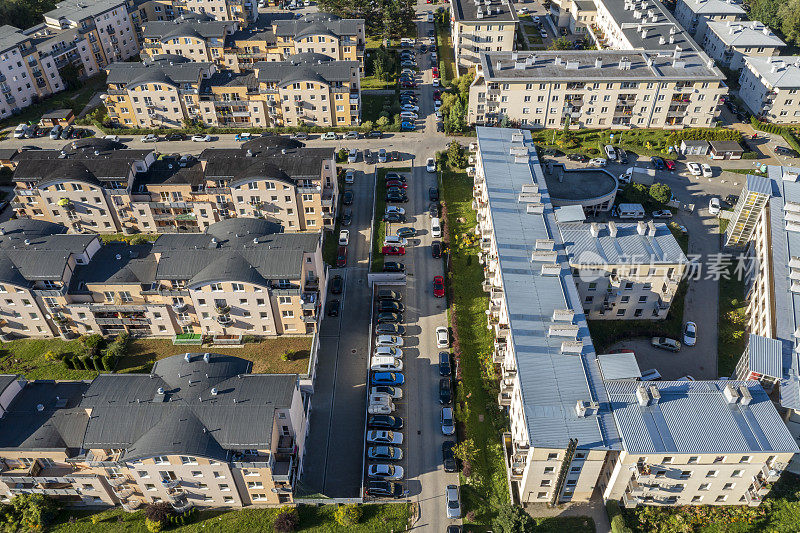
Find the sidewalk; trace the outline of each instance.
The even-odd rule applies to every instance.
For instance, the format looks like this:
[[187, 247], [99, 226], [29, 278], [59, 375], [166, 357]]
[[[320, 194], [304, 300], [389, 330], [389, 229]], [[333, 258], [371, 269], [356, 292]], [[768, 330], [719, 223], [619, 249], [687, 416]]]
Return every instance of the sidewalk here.
[[591, 517], [595, 523], [595, 531], [598, 533], [608, 533], [611, 529], [609, 521], [602, 498], [595, 496], [590, 502], [585, 502], [562, 504], [556, 507], [550, 507], [545, 504], [528, 504], [523, 506], [524, 510], [530, 515], [534, 517], [585, 516]]

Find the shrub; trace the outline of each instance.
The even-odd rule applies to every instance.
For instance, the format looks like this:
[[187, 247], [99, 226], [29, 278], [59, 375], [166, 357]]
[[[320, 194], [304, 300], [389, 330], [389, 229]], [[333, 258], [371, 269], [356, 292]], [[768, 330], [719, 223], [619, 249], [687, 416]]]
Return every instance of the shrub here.
[[[155, 523], [159, 524], [159, 529], [154, 531], [159, 531], [170, 519], [174, 514], [172, 507], [165, 502], [151, 504], [145, 507], [144, 512], [146, 520]], [[153, 531], [152, 529], [148, 526], [148, 530]]]
[[102, 361], [102, 366], [105, 371], [113, 371], [114, 367], [114, 361], [116, 359], [112, 356], [108, 355], [101, 357]]
[[83, 344], [86, 350], [86, 355], [91, 356], [96, 355], [105, 344], [105, 339], [99, 334], [94, 334], [81, 338]]
[[292, 508], [284, 508], [277, 515], [273, 524], [273, 529], [279, 533], [290, 533], [295, 532], [299, 524], [299, 517], [296, 509]]
[[[78, 359], [80, 364], [80, 368], [79, 369], [89, 370], [93, 369], [93, 366], [91, 360], [89, 356], [83, 355], [84, 356], [79, 356]], [[77, 364], [76, 367], [77, 369]]]
[[91, 358], [91, 360], [92, 366], [94, 370], [99, 371], [103, 370], [102, 359], [102, 357], [98, 356]]
[[67, 369], [74, 369], [74, 365], [72, 357], [68, 356], [67, 356], [63, 358], [64, 365], [65, 365]]
[[649, 196], [655, 201], [662, 204], [665, 204], [669, 202], [672, 196], [671, 189], [669, 186], [663, 183], [653, 183], [649, 188]]
[[356, 525], [360, 521], [362, 514], [362, 507], [356, 504], [344, 504], [346, 505], [341, 505], [335, 510], [334, 517], [337, 523], [344, 527]]
[[758, 153], [751, 151], [744, 151], [742, 155], [742, 159], [748, 159], [752, 160], [753, 159], [757, 159], [759, 155]]
[[607, 513], [610, 520], [612, 533], [631, 533], [630, 529], [626, 527], [624, 518], [619, 504], [620, 503], [614, 500], [607, 501], [606, 507]]
[[163, 523], [149, 519], [145, 519], [145, 524], [148, 531], [152, 533], [157, 533], [161, 532], [163, 528]]
[[20, 526], [25, 530], [40, 530], [51, 522], [57, 513], [58, 507], [56, 501], [47, 496], [40, 494], [18, 494], [12, 498], [10, 505], [5, 507], [5, 512], [6, 520], [12, 524]]

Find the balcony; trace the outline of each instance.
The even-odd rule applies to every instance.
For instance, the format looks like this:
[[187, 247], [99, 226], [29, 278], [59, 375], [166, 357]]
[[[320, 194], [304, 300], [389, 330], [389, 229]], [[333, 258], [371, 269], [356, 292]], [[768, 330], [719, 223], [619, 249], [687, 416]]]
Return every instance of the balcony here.
[[769, 465], [764, 465], [760, 474], [760, 476], [767, 482], [776, 482], [780, 477], [785, 465], [781, 464], [775, 464], [770, 467]]
[[509, 380], [504, 380], [501, 384], [501, 388], [498, 394], [498, 404], [501, 406], [510, 406], [512, 401], [514, 388], [513, 383], [509, 383]]
[[134, 488], [129, 487], [123, 489], [119, 491], [115, 491], [115, 495], [120, 499], [125, 499], [129, 497], [134, 494], [135, 491]]
[[221, 325], [225, 326], [233, 324], [233, 320], [229, 314], [225, 314], [217, 317], [217, 322]]
[[175, 313], [183, 313], [188, 308], [188, 304], [184, 301], [174, 303], [171, 307]]
[[762, 503], [763, 499], [761, 495], [750, 490], [745, 493], [745, 500], [747, 505], [753, 507], [758, 506]]
[[622, 501], [624, 507], [629, 508], [634, 508], [642, 503], [642, 499], [638, 498], [639, 497], [632, 496], [626, 492], [623, 494]]
[[15, 188], [14, 193], [18, 196], [39, 196], [41, 192], [37, 189], [36, 189]]
[[115, 478], [107, 478], [107, 483], [112, 487], [119, 487], [123, 485], [129, 481], [127, 478], [123, 477], [117, 477]]
[[280, 460], [275, 462], [272, 471], [272, 479], [276, 482], [291, 483], [292, 472], [294, 461], [294, 456], [289, 456], [287, 460]]
[[302, 315], [301, 320], [305, 323], [316, 323], [317, 321], [317, 316], [313, 315]]
[[161, 483], [162, 487], [166, 488], [167, 489], [171, 489], [175, 488], [179, 486], [181, 482], [179, 479], [162, 479]]
[[142, 504], [141, 500], [137, 499], [128, 502], [124, 502], [121, 504], [123, 509], [128, 512], [133, 512], [137, 510], [141, 505]]
[[304, 310], [315, 310], [319, 302], [318, 296], [318, 292], [304, 292], [301, 297], [301, 308]]
[[173, 509], [178, 513], [184, 513], [188, 511], [194, 507], [194, 504], [188, 500], [184, 500], [183, 503], [172, 503]]

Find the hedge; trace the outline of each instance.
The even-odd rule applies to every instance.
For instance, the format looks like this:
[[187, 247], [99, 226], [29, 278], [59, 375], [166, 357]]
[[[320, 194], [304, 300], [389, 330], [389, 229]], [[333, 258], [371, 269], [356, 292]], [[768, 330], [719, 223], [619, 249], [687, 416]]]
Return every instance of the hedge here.
[[[78, 357], [78, 362], [76, 365], [76, 369], [93, 370], [93, 366], [90, 357], [84, 355]], [[81, 366], [78, 369], [78, 364]]]
[[63, 359], [63, 361], [67, 369], [74, 369], [74, 365], [72, 356], [68, 355], [66, 355]]
[[740, 132], [736, 130], [727, 128], [689, 128], [682, 130], [676, 131], [670, 134], [667, 139], [667, 144], [677, 144], [683, 140], [697, 140], [716, 141], [727, 140], [741, 142], [742, 137]]
[[606, 504], [606, 510], [610, 521], [612, 533], [631, 533], [631, 529], [626, 526], [624, 517], [618, 501], [614, 500], [609, 500]]
[[754, 117], [751, 117], [751, 124], [754, 129], [770, 133], [781, 135], [795, 152], [800, 153], [800, 144], [791, 129], [780, 125], [767, 123], [758, 120]]
[[99, 371], [103, 370], [102, 359], [101, 357], [97, 356], [92, 358], [91, 359], [91, 360], [94, 370]]
[[310, 126], [293, 126], [270, 128], [223, 128], [215, 127], [199, 128], [195, 127], [185, 128], [158, 128], [154, 129], [140, 128], [110, 127], [97, 123], [93, 124], [105, 134], [128, 135], [145, 135], [149, 134], [164, 135], [179, 133], [189, 136], [197, 134], [227, 134], [248, 133], [257, 134], [268, 133], [276, 135], [299, 132], [314, 133], [324, 133], [330, 131], [341, 133], [352, 131], [366, 132], [374, 130], [379, 130], [385, 132], [400, 132], [399, 124], [391, 122], [386, 126], [381, 127], [376, 124], [355, 126], [332, 127]]

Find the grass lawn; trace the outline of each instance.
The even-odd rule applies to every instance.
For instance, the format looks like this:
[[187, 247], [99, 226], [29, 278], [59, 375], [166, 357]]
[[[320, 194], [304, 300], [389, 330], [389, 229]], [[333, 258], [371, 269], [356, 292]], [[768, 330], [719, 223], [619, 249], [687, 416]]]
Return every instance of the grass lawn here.
[[673, 222], [669, 222], [668, 226], [671, 232], [675, 238], [682, 250], [684, 254], [688, 254], [688, 248], [689, 238], [688, 234], [683, 233], [679, 228], [677, 223]]
[[460, 439], [472, 439], [479, 453], [473, 468], [478, 474], [467, 480], [462, 477], [462, 496], [465, 513], [474, 512], [474, 522], [484, 526], [490, 525], [498, 507], [510, 501], [500, 436], [506, 429], [507, 423], [496, 402], [498, 386], [493, 374], [494, 370], [490, 362], [493, 340], [492, 332], [486, 328], [486, 314], [488, 299], [482, 289], [483, 269], [477, 258], [478, 248], [460, 245], [461, 236], [470, 232], [476, 226], [476, 216], [471, 206], [473, 182], [465, 173], [446, 169], [441, 172], [440, 188], [445, 209], [451, 264], [451, 270], [447, 275], [452, 298], [450, 318], [455, 340], [454, 349], [460, 354], [459, 377], [456, 392], [456, 412], [459, 423]]
[[[355, 526], [342, 527], [334, 521], [335, 505], [329, 505], [321, 507], [303, 505], [298, 508], [300, 522], [298, 532], [331, 533], [383, 533], [392, 530], [398, 532], [406, 529], [409, 516], [409, 506], [405, 504], [387, 504], [385, 505], [364, 505], [361, 521]], [[273, 532], [273, 521], [281, 509], [271, 508], [267, 509], [247, 509], [232, 511], [201, 511], [194, 515], [194, 521], [188, 525], [167, 529], [171, 531], [184, 533], [215, 532], [223, 533], [232, 532]], [[47, 528], [52, 533], [147, 533], [143, 512], [127, 513], [118, 508], [98, 513], [82, 511], [64, 511], [60, 517], [61, 521]], [[100, 521], [96, 524], [92, 524], [92, 516], [96, 516]], [[76, 519], [74, 523], [69, 523], [70, 516]]]
[[[399, 62], [397, 59], [397, 50], [391, 48], [387, 49], [389, 54], [393, 59], [395, 70], [391, 75], [389, 80], [382, 80], [375, 76], [372, 59], [377, 50], [382, 44], [382, 40], [368, 39], [365, 51], [365, 76], [361, 78], [360, 85], [362, 90], [371, 89], [391, 89], [395, 88], [399, 74]], [[364, 96], [362, 93], [362, 106]]]
[[[383, 219], [386, 207], [385, 197], [386, 193], [385, 181], [384, 177], [387, 172], [397, 172], [403, 174], [409, 174], [405, 177], [410, 180], [410, 173], [413, 170], [409, 167], [385, 167], [377, 170], [376, 174], [375, 191], [375, 203], [374, 222], [375, 226], [373, 229], [371, 272], [381, 272], [383, 268], [384, 257], [381, 251], [386, 234], [387, 224]], [[396, 223], [396, 227], [402, 227], [403, 223]]]
[[390, 115], [390, 119], [396, 114], [400, 113], [400, 106], [398, 98], [394, 95], [371, 94], [362, 92], [362, 118], [363, 122], [370, 121], [374, 123], [379, 119], [381, 113], [387, 108]]
[[436, 26], [436, 35], [437, 41], [439, 66], [442, 85], [446, 86], [459, 75], [458, 73], [454, 58], [454, 53], [449, 25], [443, 28], [437, 21]]
[[103, 243], [116, 242], [130, 242], [134, 238], [139, 238], [143, 237], [152, 242], [156, 240], [159, 236], [158, 234], [150, 233], [127, 234], [121, 233], [115, 233], [111, 234], [99, 234], [98, 236]]
[[733, 374], [735, 367], [743, 352], [747, 341], [746, 328], [747, 320], [745, 315], [747, 306], [745, 295], [745, 285], [744, 276], [740, 276], [735, 270], [734, 265], [730, 265], [727, 269], [726, 275], [721, 276], [719, 283], [718, 322], [719, 326], [718, 339], [718, 376], [727, 377]]
[[[138, 373], [149, 372], [155, 360], [189, 351], [206, 351], [237, 356], [254, 361], [253, 372], [260, 373], [306, 373], [311, 344], [311, 337], [286, 337], [265, 340], [257, 343], [248, 343], [239, 348], [185, 346], [173, 345], [171, 340], [163, 339], [133, 339], [128, 355], [119, 360], [117, 369], [118, 373]], [[66, 341], [59, 338], [52, 339], [22, 339], [3, 343], [0, 347], [0, 373], [9, 374], [20, 374], [30, 379], [50, 379], [65, 380], [92, 379], [99, 373], [95, 371], [67, 369], [61, 360], [44, 357], [49, 352], [56, 354], [74, 354], [82, 352], [82, 346], [78, 340]], [[282, 354], [288, 350], [295, 355], [291, 361], [281, 361]]]
[[19, 114], [6, 119], [0, 122], [0, 129], [14, 127], [18, 124], [33, 121], [38, 122], [43, 114], [53, 110], [65, 108], [73, 109], [76, 116], [84, 108], [95, 93], [106, 88], [106, 77], [104, 73], [83, 81], [81, 87], [74, 90], [57, 93], [45, 99], [22, 110]]

